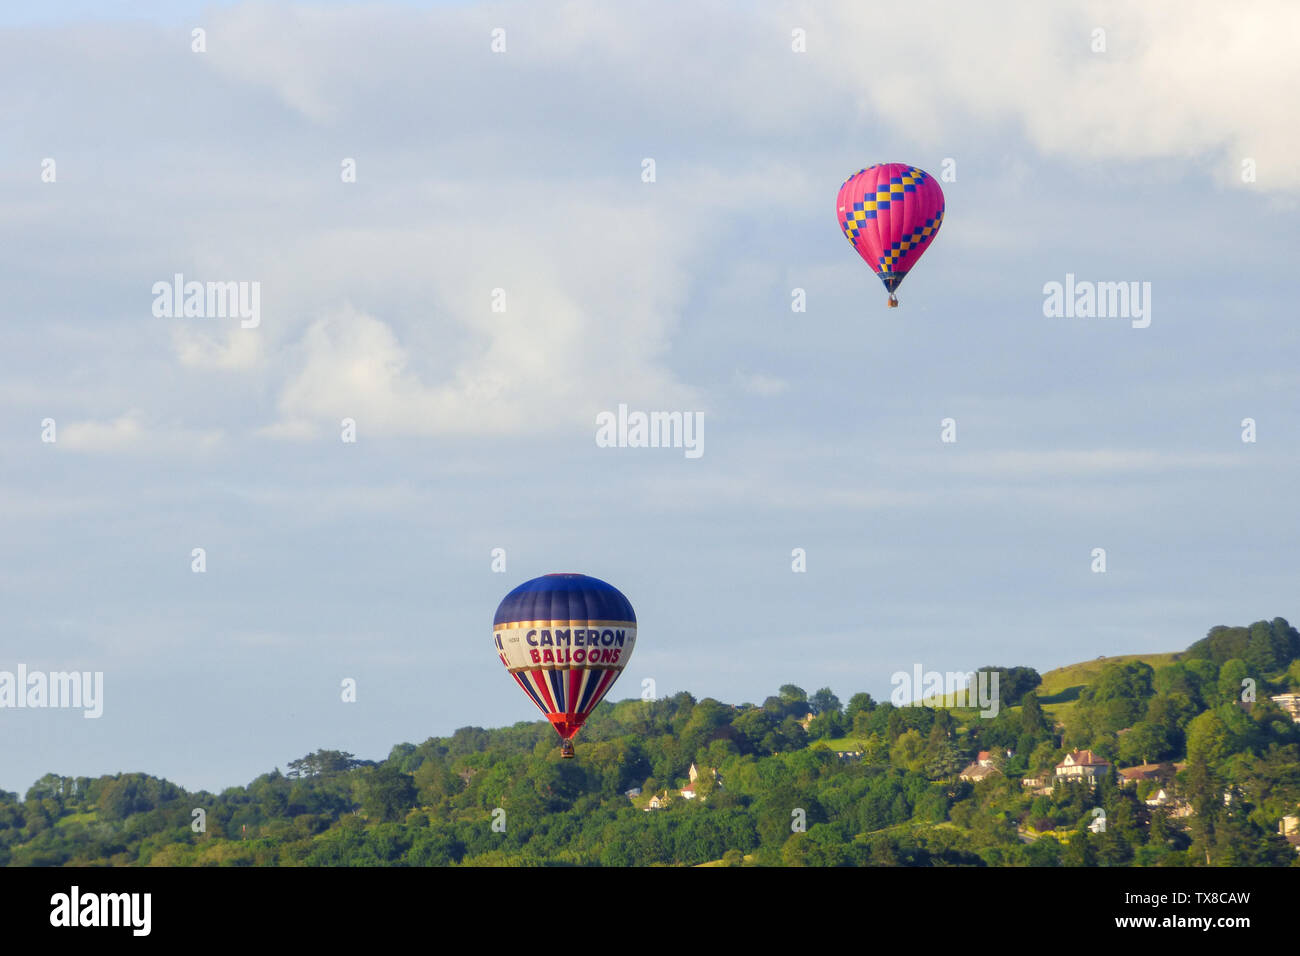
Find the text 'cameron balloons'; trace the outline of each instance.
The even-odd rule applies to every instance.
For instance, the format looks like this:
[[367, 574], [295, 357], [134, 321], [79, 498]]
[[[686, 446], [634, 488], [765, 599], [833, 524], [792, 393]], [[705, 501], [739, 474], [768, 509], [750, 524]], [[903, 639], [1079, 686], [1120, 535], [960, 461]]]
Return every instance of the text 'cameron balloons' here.
[[572, 757], [571, 740], [620, 675], [632, 653], [636, 637], [636, 617], [625, 595], [606, 582], [578, 573], [557, 573], [535, 578], [512, 590], [499, 605], [494, 620], [494, 638], [499, 657], [514, 679], [552, 723], [564, 743], [561, 754]]
[[870, 166], [851, 176], [840, 188], [837, 203], [840, 226], [856, 251], [879, 277], [889, 293], [889, 307], [897, 306], [895, 290], [932, 242], [943, 221], [945, 202], [942, 190], [935, 178], [918, 168], [904, 164], [890, 163]]

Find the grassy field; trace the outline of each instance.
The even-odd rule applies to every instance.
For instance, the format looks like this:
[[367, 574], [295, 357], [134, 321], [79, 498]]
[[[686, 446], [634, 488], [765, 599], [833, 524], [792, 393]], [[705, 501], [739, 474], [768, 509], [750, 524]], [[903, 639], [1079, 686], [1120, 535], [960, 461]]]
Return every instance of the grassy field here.
[[[1040, 702], [1046, 714], [1060, 722], [1067, 719], [1083, 689], [1097, 677], [1106, 664], [1142, 661], [1154, 668], [1159, 668], [1181, 659], [1181, 652], [1138, 654], [1099, 658], [1069, 665], [1045, 673], [1037, 690]], [[819, 742], [836, 751], [853, 751], [862, 749], [862, 737], [851, 735]], [[952, 711], [960, 723], [968, 723], [979, 715], [978, 709], [953, 707], [946, 704], [941, 705]], [[1014, 713], [1021, 709], [1018, 705], [1010, 709]]]
[[1104, 666], [1110, 663], [1123, 663], [1133, 661], [1143, 661], [1155, 669], [1177, 661], [1181, 658], [1181, 653], [1174, 652], [1126, 655], [1099, 658], [1062, 667], [1044, 674], [1037, 692], [1044, 711], [1057, 720], [1066, 720], [1083, 688], [1098, 676]]
[[[719, 867], [726, 867], [727, 865], [722, 859], [710, 861], [695, 865], [696, 868]], [[753, 865], [755, 858], [754, 854], [745, 854], [743, 857], [744, 862]]]
[[76, 824], [88, 824], [95, 821], [97, 816], [95, 812], [72, 813], [59, 819], [54, 825], [56, 828], [69, 826]]
[[854, 751], [862, 749], [862, 739], [854, 736], [850, 736], [840, 738], [830, 739], [814, 742], [817, 743], [825, 743], [832, 751]]

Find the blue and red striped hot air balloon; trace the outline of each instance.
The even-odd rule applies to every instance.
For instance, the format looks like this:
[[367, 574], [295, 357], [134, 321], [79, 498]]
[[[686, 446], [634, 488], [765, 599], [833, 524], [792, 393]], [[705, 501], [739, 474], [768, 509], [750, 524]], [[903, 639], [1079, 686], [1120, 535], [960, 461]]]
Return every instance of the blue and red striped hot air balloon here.
[[562, 739], [562, 757], [573, 757], [572, 739], [617, 679], [631, 655], [636, 639], [636, 618], [630, 603], [620, 591], [604, 581], [578, 573], [555, 573], [532, 579], [512, 590], [500, 603], [494, 619], [494, 637], [498, 655], [512, 677], [547, 717]]
[[897, 307], [895, 290], [932, 242], [943, 221], [945, 206], [944, 193], [935, 178], [917, 167], [898, 163], [873, 165], [854, 174], [840, 188], [837, 200], [837, 213], [840, 227], [860, 256], [877, 275], [889, 293], [889, 307]]

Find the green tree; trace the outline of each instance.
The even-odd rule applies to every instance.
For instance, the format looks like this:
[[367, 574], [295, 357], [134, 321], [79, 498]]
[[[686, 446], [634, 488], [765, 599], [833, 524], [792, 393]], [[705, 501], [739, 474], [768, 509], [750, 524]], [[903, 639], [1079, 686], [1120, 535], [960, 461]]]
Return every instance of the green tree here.
[[1172, 756], [1172, 749], [1167, 730], [1160, 725], [1151, 721], [1140, 721], [1118, 739], [1118, 749], [1119, 759], [1127, 764], [1154, 762]]
[[809, 724], [807, 732], [810, 739], [834, 739], [842, 736], [848, 731], [840, 711], [831, 709], [815, 717]]
[[778, 693], [780, 699], [784, 704], [807, 703], [807, 695], [805, 691], [797, 686], [792, 684], [785, 684], [780, 687]]
[[1023, 697], [1041, 684], [1041, 676], [1034, 668], [1021, 666], [1011, 667], [991, 666], [980, 668], [981, 672], [996, 672], [998, 676], [998, 696], [1001, 706], [1009, 708], [1021, 703]]
[[340, 751], [320, 750], [288, 763], [289, 770], [288, 777], [305, 777], [346, 772], [361, 763], [352, 754]]
[[1023, 697], [1020, 715], [1020, 733], [1036, 737], [1040, 737], [1050, 732], [1050, 727], [1043, 711], [1037, 693], [1030, 691]]
[[829, 688], [824, 687], [816, 691], [809, 700], [811, 712], [818, 716], [833, 713], [839, 714], [841, 708], [840, 701]]
[[913, 770], [921, 770], [925, 767], [926, 741], [916, 729], [909, 729], [898, 737], [890, 749], [890, 760], [892, 765], [900, 769]]
[[861, 712], [868, 713], [874, 709], [876, 705], [870, 694], [863, 692], [858, 692], [851, 696], [844, 712], [845, 718], [852, 724], [857, 714]]
[[1243, 682], [1246, 678], [1251, 677], [1250, 669], [1245, 661], [1238, 658], [1233, 658], [1223, 663], [1220, 668], [1217, 684], [1218, 696], [1220, 700], [1227, 702], [1234, 702], [1242, 699], [1243, 689]]
[[1062, 861], [1064, 865], [1072, 867], [1091, 867], [1096, 865], [1097, 861], [1096, 849], [1092, 842], [1091, 835], [1087, 830], [1081, 829], [1070, 834], [1070, 838], [1064, 850]]
[[388, 822], [400, 821], [415, 804], [417, 791], [411, 776], [391, 765], [385, 764], [371, 770], [366, 781], [365, 788], [364, 809], [372, 819]]

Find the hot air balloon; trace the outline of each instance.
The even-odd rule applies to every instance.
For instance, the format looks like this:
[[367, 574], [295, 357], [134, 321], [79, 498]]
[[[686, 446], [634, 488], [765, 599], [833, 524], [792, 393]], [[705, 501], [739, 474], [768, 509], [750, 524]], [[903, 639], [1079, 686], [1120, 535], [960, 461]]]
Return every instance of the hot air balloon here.
[[935, 178], [917, 167], [896, 163], [873, 165], [854, 174], [840, 187], [837, 203], [839, 225], [857, 252], [879, 277], [889, 293], [888, 307], [897, 307], [895, 290], [932, 242], [943, 221], [945, 204], [943, 192]]
[[562, 740], [561, 755], [566, 758], [574, 756], [572, 739], [620, 675], [632, 652], [636, 637], [636, 617], [625, 595], [604, 581], [578, 573], [554, 573], [533, 579], [513, 589], [501, 602], [494, 618], [494, 638], [499, 657], [513, 678], [550, 721]]

